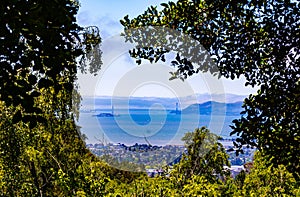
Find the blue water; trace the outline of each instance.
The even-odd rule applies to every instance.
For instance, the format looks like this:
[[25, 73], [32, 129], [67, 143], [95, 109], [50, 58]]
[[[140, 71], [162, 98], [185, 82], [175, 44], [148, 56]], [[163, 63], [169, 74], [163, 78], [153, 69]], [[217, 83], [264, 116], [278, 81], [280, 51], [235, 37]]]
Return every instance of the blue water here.
[[86, 142], [89, 143], [123, 143], [128, 145], [132, 145], [136, 143], [150, 143], [153, 145], [183, 144], [181, 139], [187, 131], [193, 131], [195, 128], [205, 126], [209, 128], [214, 133], [225, 138], [232, 138], [229, 134], [231, 131], [229, 126], [233, 120], [240, 117], [236, 116], [206, 115], [192, 114], [172, 114], [168, 111], [164, 110], [119, 110], [115, 112], [119, 116], [111, 117], [100, 117], [94, 116], [97, 112], [81, 112], [78, 125], [82, 127], [81, 132], [85, 134], [88, 138]]

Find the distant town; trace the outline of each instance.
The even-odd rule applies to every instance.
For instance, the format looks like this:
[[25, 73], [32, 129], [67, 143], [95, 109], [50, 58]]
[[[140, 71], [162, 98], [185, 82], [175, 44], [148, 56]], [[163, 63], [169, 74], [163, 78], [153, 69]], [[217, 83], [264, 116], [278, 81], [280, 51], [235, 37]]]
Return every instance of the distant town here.
[[[114, 144], [110, 143], [106, 144], [101, 143], [89, 144], [86, 145], [94, 155], [101, 157], [109, 156], [118, 162], [127, 162], [139, 165], [143, 165], [149, 176], [154, 173], [160, 173], [165, 166], [171, 166], [179, 162], [183, 154], [186, 150], [185, 145], [176, 145], [154, 146], [147, 144], [136, 144], [129, 146], [122, 144]], [[255, 149], [243, 147], [244, 154], [236, 156], [235, 151], [231, 151], [234, 149], [233, 143], [233, 139], [223, 139], [219, 141], [227, 151], [231, 165], [230, 169], [232, 176], [237, 175], [240, 171], [244, 169], [244, 164], [252, 162]]]

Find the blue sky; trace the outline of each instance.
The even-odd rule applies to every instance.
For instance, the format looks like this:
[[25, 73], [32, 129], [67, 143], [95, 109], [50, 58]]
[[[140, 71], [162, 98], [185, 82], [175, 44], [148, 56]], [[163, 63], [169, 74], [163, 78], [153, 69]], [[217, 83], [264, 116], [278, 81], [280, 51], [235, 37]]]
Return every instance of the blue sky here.
[[[160, 3], [168, 1], [162, 0], [154, 0], [150, 1], [144, 0], [129, 0], [125, 1], [117, 0], [80, 0], [81, 7], [77, 16], [78, 22], [81, 26], [86, 26], [95, 25], [99, 27], [104, 44], [102, 50], [105, 55], [114, 52], [112, 59], [107, 65], [104, 65], [98, 76], [94, 77], [90, 75], [78, 75], [81, 94], [85, 96], [99, 96], [103, 95], [110, 96], [114, 95], [119, 96], [145, 96], [168, 97], [186, 96], [192, 93], [229, 93], [241, 95], [248, 95], [257, 91], [249, 87], [244, 87], [245, 81], [242, 79], [233, 81], [224, 79], [218, 80], [207, 74], [202, 74], [192, 77], [184, 82], [176, 80], [170, 82], [167, 80], [170, 76], [169, 71], [175, 71], [167, 65], [157, 65], [155, 66], [146, 64], [138, 67], [125, 50], [117, 52], [122, 47], [120, 41], [116, 41], [119, 37], [122, 30], [122, 26], [119, 22], [124, 16], [128, 14], [130, 19], [142, 13], [151, 5], [156, 5], [160, 7]], [[118, 44], [113, 46], [113, 43]]]

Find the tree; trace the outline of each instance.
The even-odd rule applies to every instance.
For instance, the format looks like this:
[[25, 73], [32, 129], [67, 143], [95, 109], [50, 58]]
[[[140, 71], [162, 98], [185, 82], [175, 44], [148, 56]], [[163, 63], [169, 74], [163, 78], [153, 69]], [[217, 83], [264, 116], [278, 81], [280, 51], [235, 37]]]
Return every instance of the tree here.
[[[76, 74], [78, 70], [87, 71], [86, 65], [90, 64], [89, 71], [95, 72], [101, 67], [101, 52], [98, 47], [101, 41], [98, 28], [94, 27], [83, 28], [76, 24], [76, 16], [79, 6], [78, 2], [73, 0], [51, 1], [14, 1], [3, 0], [0, 7], [0, 64], [1, 68], [0, 75], [0, 107], [1, 111], [0, 120], [0, 157], [1, 183], [1, 195], [6, 196], [69, 196], [73, 195], [83, 186], [78, 183], [91, 186], [89, 182], [79, 176], [78, 168], [89, 160], [85, 158], [89, 153], [81, 139], [74, 120], [76, 114], [72, 107], [77, 105], [80, 97], [76, 91]], [[77, 98], [76, 102], [72, 98]]]
[[[21, 120], [25, 122], [30, 122], [31, 127], [35, 126], [37, 121], [41, 122], [43, 118], [39, 115], [41, 112], [41, 108], [35, 105], [35, 98], [39, 96], [42, 90], [53, 86], [53, 96], [64, 90], [67, 101], [61, 102], [53, 97], [53, 108], [62, 107], [61, 109], [56, 109], [57, 115], [63, 118], [67, 118], [71, 116], [72, 97], [75, 86], [76, 73], [79, 68], [83, 71], [87, 70], [84, 65], [87, 61], [91, 64], [90, 71], [95, 72], [101, 67], [101, 53], [98, 45], [101, 41], [98, 28], [94, 27], [82, 28], [76, 24], [76, 16], [79, 6], [77, 1], [68, 0], [47, 2], [31, 1], [12, 1], [6, 0], [1, 3], [0, 11], [1, 15], [0, 24], [0, 44], [1, 48], [0, 61], [1, 68], [0, 75], [1, 81], [0, 88], [1, 92], [0, 97], [7, 107], [12, 106], [22, 106], [23, 111], [19, 108], [13, 115], [13, 120], [15, 123]], [[78, 68], [77, 59], [79, 60], [80, 65]]]
[[[295, 176], [299, 176], [295, 172], [299, 172], [299, 157], [300, 139], [299, 132], [300, 118], [300, 105], [299, 101], [300, 91], [299, 47], [300, 41], [300, 1], [284, 1], [280, 0], [272, 1], [239, 1], [179, 0], [176, 2], [162, 3], [163, 9], [159, 11], [152, 6], [142, 14], [130, 20], [128, 16], [121, 20], [125, 30], [124, 36], [127, 41], [139, 43], [136, 49], [130, 50], [130, 55], [140, 63], [142, 59], [147, 59], [152, 62], [161, 60], [165, 62], [165, 55], [172, 50], [178, 52], [175, 60], [170, 63], [178, 68], [171, 78], [177, 77], [184, 79], [200, 71], [207, 72], [223, 77], [234, 79], [244, 75], [246, 79], [246, 86], [260, 86], [258, 92], [244, 100], [243, 109], [241, 118], [233, 121], [231, 134], [239, 136], [234, 145], [239, 148], [238, 153], [242, 151], [242, 146], [247, 145], [258, 148], [267, 157], [271, 158], [275, 165], [285, 164], [290, 172], [294, 172]], [[184, 41], [176, 39], [173, 35], [167, 36], [157, 30], [157, 26], [164, 27], [171, 33], [170, 29], [187, 35], [200, 43], [210, 55], [213, 63], [203, 56], [203, 50], [197, 45], [182, 47]], [[178, 51], [178, 48], [187, 48], [185, 51]]]
[[208, 128], [203, 127], [194, 130], [196, 131], [186, 133], [182, 139], [185, 143], [187, 151], [183, 155], [179, 163], [174, 166], [174, 170], [172, 172], [173, 176], [177, 177], [178, 175], [177, 181], [183, 186], [186, 182], [194, 176], [202, 176], [206, 180], [212, 183], [216, 183], [219, 179], [219, 178], [223, 178], [230, 174], [228, 171], [224, 170], [224, 166], [231, 166], [228, 160], [228, 156], [223, 146], [217, 140], [217, 136], [209, 132]]
[[297, 196], [300, 194], [299, 183], [298, 184], [292, 174], [288, 171], [284, 165], [279, 165], [275, 167], [272, 162], [263, 158], [258, 151], [255, 156], [254, 163], [254, 167], [251, 171], [246, 177], [242, 188], [237, 193], [243, 196]]

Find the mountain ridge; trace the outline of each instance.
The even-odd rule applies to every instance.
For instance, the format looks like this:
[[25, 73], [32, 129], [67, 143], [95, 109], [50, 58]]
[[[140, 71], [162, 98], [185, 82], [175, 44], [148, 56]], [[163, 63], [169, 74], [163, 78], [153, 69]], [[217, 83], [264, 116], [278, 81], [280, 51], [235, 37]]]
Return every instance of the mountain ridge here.
[[[230, 104], [239, 103], [240, 106], [246, 96], [230, 94], [224, 95], [211, 94], [213, 95], [205, 94], [199, 94], [182, 98], [148, 97], [113, 97], [109, 96], [93, 97], [83, 97], [81, 105], [81, 110], [111, 109], [111, 106], [113, 106], [117, 109], [157, 109], [176, 110], [176, 103], [178, 103], [178, 109], [183, 111], [191, 106], [201, 104], [201, 108], [205, 108], [205, 105], [211, 104], [212, 106], [210, 108], [216, 109], [222, 107], [221, 103], [227, 104], [231, 111]], [[242, 108], [238, 107], [239, 111]]]
[[117, 97], [112, 99], [111, 97], [98, 97], [94, 98], [84, 98], [82, 104], [81, 110], [83, 111], [87, 110], [88, 111], [92, 110], [97, 111], [111, 111], [112, 105], [116, 110], [127, 109], [139, 109], [143, 110], [156, 109], [162, 109], [172, 111], [176, 111], [176, 103], [178, 103], [178, 110], [183, 113], [197, 113], [211, 115], [209, 114], [218, 115], [239, 115], [242, 110], [242, 106], [243, 102], [239, 99], [233, 99], [232, 102], [227, 102], [227, 103], [216, 101], [210, 101], [198, 102], [199, 100], [187, 100], [172, 98], [163, 98], [153, 97], [149, 98], [141, 97], [133, 97], [129, 98], [121, 97]]
[[183, 108], [181, 113], [185, 114], [190, 113], [199, 113], [205, 115], [222, 115], [227, 114], [225, 115], [235, 116], [240, 115], [240, 113], [242, 110], [242, 106], [243, 102], [226, 103], [222, 103], [213, 101], [209, 101], [204, 103], [198, 104], [193, 104], [184, 109]]

